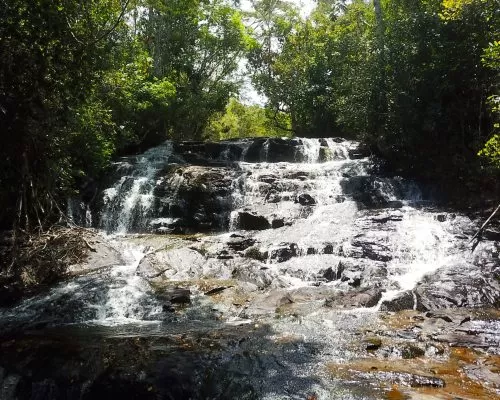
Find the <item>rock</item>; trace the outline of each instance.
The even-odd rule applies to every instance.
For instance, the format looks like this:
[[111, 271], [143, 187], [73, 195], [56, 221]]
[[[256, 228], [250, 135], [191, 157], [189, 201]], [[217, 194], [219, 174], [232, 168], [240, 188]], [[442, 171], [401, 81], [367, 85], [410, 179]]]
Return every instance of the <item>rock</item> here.
[[323, 249], [323, 254], [333, 254], [334, 252], [334, 248], [333, 244], [329, 244], [331, 243], [327, 244], [326, 244]]
[[[392, 202], [391, 198], [404, 198], [406, 190], [405, 184], [401, 179], [395, 178], [384, 178], [373, 176], [350, 176], [340, 182], [344, 195], [351, 196], [353, 200], [368, 208], [378, 208], [388, 206], [399, 209], [403, 204], [399, 201]], [[391, 193], [390, 197], [386, 193]]]
[[265, 230], [271, 228], [271, 224], [269, 222], [265, 217], [254, 214], [250, 212], [244, 211], [239, 211], [237, 219], [237, 224], [240, 229], [247, 230]]
[[169, 288], [161, 289], [161, 293], [157, 296], [162, 300], [172, 304], [187, 304], [191, 302], [190, 295], [191, 294], [190, 289], [176, 287], [174, 288]]
[[365, 338], [363, 342], [367, 351], [375, 351], [379, 349], [382, 345], [382, 341], [380, 338], [376, 337], [367, 337], [369, 338]]
[[371, 221], [384, 224], [390, 221], [397, 222], [401, 221], [403, 219], [403, 215], [401, 212], [397, 211], [392, 211], [394, 212], [387, 212], [374, 216], [371, 217]]
[[67, 271], [72, 275], [77, 275], [112, 267], [118, 265], [122, 265], [124, 262], [119, 250], [115, 248], [97, 235], [87, 240], [95, 251], [88, 252], [88, 256], [81, 263], [70, 265]]
[[417, 346], [411, 344], [407, 344], [402, 348], [401, 352], [403, 359], [411, 359], [421, 357], [425, 355], [425, 350]]
[[315, 205], [316, 203], [315, 199], [310, 195], [308, 194], [301, 194], [297, 197], [296, 202], [297, 203], [301, 204], [299, 205], [308, 206]]
[[352, 148], [348, 150], [349, 158], [352, 159], [359, 159], [363, 158], [368, 157], [372, 154], [371, 153], [370, 149], [366, 146], [365, 146], [360, 145], [355, 148]]
[[445, 222], [447, 218], [445, 214], [442, 214], [438, 215], [435, 217], [437, 221], [441, 222]]
[[444, 320], [444, 321], [452, 323], [453, 321], [448, 315], [444, 314], [439, 314], [431, 312], [429, 312], [424, 315], [428, 318], [438, 318]]
[[256, 240], [252, 238], [246, 238], [242, 236], [238, 236], [240, 237], [231, 237], [227, 243], [227, 246], [234, 251], [242, 251], [252, 246], [256, 243]]
[[357, 308], [364, 307], [368, 308], [377, 305], [382, 295], [381, 290], [373, 288], [367, 289], [358, 289], [353, 291], [345, 292], [341, 292], [330, 297], [325, 300], [325, 307], [353, 308]]
[[253, 259], [242, 259], [242, 261], [238, 263], [231, 273], [231, 277], [235, 279], [255, 285], [257, 288], [262, 289], [268, 288], [277, 277], [275, 272], [265, 268], [265, 264]]
[[270, 253], [270, 259], [278, 263], [286, 261], [298, 255], [298, 246], [294, 243], [281, 243], [278, 247], [271, 250]]
[[148, 280], [158, 281], [169, 280], [185, 280], [192, 279], [194, 276], [199, 275], [203, 272], [203, 268], [207, 263], [206, 259], [199, 251], [184, 247], [176, 249], [168, 250], [159, 250], [155, 252], [147, 254], [141, 261], [137, 267], [136, 274]]
[[430, 376], [419, 375], [402, 372], [395, 372], [389, 371], [387, 372], [378, 372], [374, 373], [380, 381], [388, 383], [411, 387], [434, 387], [441, 388], [446, 386], [445, 381], [442, 379]]
[[410, 310], [427, 311], [427, 308], [420, 303], [419, 296], [415, 292], [411, 291], [405, 291], [396, 296], [394, 299], [382, 302], [380, 309], [382, 311], [389, 311], [393, 312], [405, 310]]
[[0, 390], [0, 399], [4, 400], [14, 400], [18, 398], [16, 394], [17, 388], [21, 381], [21, 377], [17, 375], [12, 374], [8, 375], [2, 380]]
[[322, 274], [323, 278], [330, 282], [331, 281], [338, 279], [337, 276], [337, 272], [335, 271], [330, 267], [329, 268], [325, 270]]
[[324, 162], [332, 160], [334, 158], [334, 154], [333, 156], [332, 152], [328, 146], [323, 146], [323, 144], [320, 148], [319, 155], [319, 160], [320, 162]]
[[253, 259], [264, 262], [267, 260], [268, 256], [268, 252], [266, 251], [262, 252], [259, 248], [255, 247], [251, 247], [246, 250], [244, 254], [245, 257]]
[[[426, 279], [419, 283], [415, 290], [423, 307], [427, 310], [436, 310], [461, 307], [473, 308], [484, 307], [496, 307], [500, 302], [500, 270], [493, 264], [482, 264], [478, 263], [473, 265], [464, 263], [463, 265], [458, 264], [452, 267], [440, 269], [426, 277]], [[480, 253], [475, 256], [480, 258]]]
[[217, 253], [217, 259], [221, 259], [225, 260], [229, 259], [233, 259], [235, 257], [231, 254], [228, 254], [230, 253], [226, 250], [222, 250]]
[[384, 238], [372, 238], [361, 236], [359, 236], [352, 240], [351, 245], [353, 247], [348, 247], [346, 252], [344, 248], [344, 254], [348, 256], [352, 256], [355, 258], [361, 257], [362, 258], [368, 258], [372, 260], [386, 262], [392, 260], [392, 253], [390, 249], [383, 244]]
[[277, 229], [282, 227], [285, 226], [284, 220], [283, 218], [279, 218], [277, 219], [273, 219], [271, 223], [271, 227], [274, 229]]
[[286, 173], [283, 177], [286, 179], [294, 180], [305, 181], [309, 179], [310, 178], [309, 173], [308, 173], [304, 171], [293, 171]]
[[276, 175], [270, 174], [263, 174], [258, 177], [258, 181], [271, 184], [275, 182], [278, 178]]

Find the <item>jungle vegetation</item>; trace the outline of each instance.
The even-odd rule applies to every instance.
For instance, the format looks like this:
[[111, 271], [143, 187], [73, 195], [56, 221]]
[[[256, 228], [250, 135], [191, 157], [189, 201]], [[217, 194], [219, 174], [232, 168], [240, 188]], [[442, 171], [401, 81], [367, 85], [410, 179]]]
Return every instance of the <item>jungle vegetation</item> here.
[[[116, 156], [144, 150], [167, 139], [182, 140], [217, 140], [232, 137], [267, 136], [342, 136], [361, 140], [390, 160], [403, 173], [461, 178], [465, 176], [497, 177], [500, 166], [500, 6], [499, 0], [318, 0], [312, 14], [304, 16], [294, 4], [283, 0], [251, 0], [252, 8], [231, 0], [3, 0], [0, 4], [0, 227], [26, 230], [41, 229], [62, 214], [67, 196], [78, 191], [90, 178], [98, 179]], [[242, 83], [250, 81], [266, 101], [256, 105], [241, 98]]]

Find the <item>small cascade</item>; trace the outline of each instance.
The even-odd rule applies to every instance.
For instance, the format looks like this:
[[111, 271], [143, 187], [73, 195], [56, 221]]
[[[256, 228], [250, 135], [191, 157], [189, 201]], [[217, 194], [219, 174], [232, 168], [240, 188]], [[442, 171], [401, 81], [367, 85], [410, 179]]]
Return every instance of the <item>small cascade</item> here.
[[141, 155], [137, 156], [125, 163], [117, 163], [117, 172], [125, 170], [126, 174], [120, 177], [115, 185], [103, 191], [103, 199], [104, 205], [101, 217], [100, 226], [108, 232], [125, 233], [130, 231], [139, 226], [145, 227], [153, 205], [153, 193], [158, 172], [168, 164], [172, 151], [173, 146], [170, 141], [162, 145], [149, 150]]
[[327, 145], [329, 152], [329, 158], [333, 160], [344, 160], [349, 158], [349, 148], [355, 148], [356, 146], [355, 142], [343, 141], [339, 141], [332, 138], [326, 138], [325, 141]]
[[302, 145], [302, 149], [303, 155], [305, 162], [310, 163], [317, 163], [320, 158], [320, 154], [321, 144], [319, 139], [302, 138], [301, 141]]

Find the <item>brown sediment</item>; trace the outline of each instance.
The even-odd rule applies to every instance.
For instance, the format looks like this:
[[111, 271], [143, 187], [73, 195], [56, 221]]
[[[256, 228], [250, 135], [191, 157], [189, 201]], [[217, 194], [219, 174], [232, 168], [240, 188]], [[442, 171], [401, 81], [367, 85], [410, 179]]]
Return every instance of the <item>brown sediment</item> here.
[[387, 399], [424, 398], [424, 397], [440, 399], [453, 399], [458, 397], [464, 399], [500, 399], [500, 385], [496, 382], [486, 382], [474, 379], [466, 373], [469, 368], [482, 368], [485, 372], [498, 375], [498, 370], [500, 363], [500, 356], [488, 354], [484, 352], [466, 348], [450, 348], [449, 358], [444, 361], [440, 361], [427, 358], [419, 358], [408, 360], [358, 359], [343, 364], [331, 363], [327, 365], [327, 370], [332, 376], [343, 379], [356, 377], [362, 380], [377, 380], [377, 374], [383, 372], [414, 374], [419, 376], [439, 378], [445, 381], [445, 387], [406, 387], [402, 385], [393, 385], [389, 382], [382, 382], [378, 380], [382, 388], [386, 390]]

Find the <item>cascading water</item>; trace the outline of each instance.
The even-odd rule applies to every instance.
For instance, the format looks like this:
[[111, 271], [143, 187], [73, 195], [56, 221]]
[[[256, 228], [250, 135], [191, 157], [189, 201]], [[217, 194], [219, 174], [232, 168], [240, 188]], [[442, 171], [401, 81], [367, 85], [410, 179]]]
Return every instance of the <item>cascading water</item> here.
[[172, 143], [167, 141], [164, 145], [153, 148], [141, 155], [133, 158], [124, 162], [120, 162], [115, 165], [117, 173], [124, 173], [114, 185], [104, 191], [103, 196], [104, 207], [101, 219], [100, 226], [109, 232], [124, 233], [132, 230], [135, 226], [143, 224], [145, 219], [150, 213], [153, 202], [154, 179], [159, 171], [168, 164], [172, 151]]
[[[331, 379], [329, 363], [344, 363], [361, 356], [372, 360], [358, 341], [367, 332], [381, 332], [382, 312], [455, 307], [488, 307], [500, 301], [500, 289], [494, 277], [498, 265], [499, 243], [492, 241], [481, 242], [472, 256], [468, 241], [478, 225], [467, 216], [442, 210], [423, 195], [417, 184], [389, 174], [356, 142], [339, 139], [273, 139], [257, 138], [214, 143], [166, 143], [138, 156], [128, 157], [115, 164], [115, 181], [101, 193], [102, 202], [99, 227], [107, 232], [98, 239], [108, 244], [86, 263], [91, 267], [46, 292], [25, 300], [12, 309], [0, 310], [0, 318], [6, 331], [50, 330], [71, 329], [79, 333], [75, 339], [90, 355], [78, 354], [96, 371], [109, 371], [73, 389], [82, 398], [93, 398], [84, 388], [93, 387], [100, 399], [109, 387], [123, 387], [146, 398], [379, 399], [386, 395], [378, 383], [363, 384], [350, 378]], [[98, 337], [100, 353], [95, 354], [95, 345], [76, 339], [91, 332]], [[104, 356], [110, 340], [124, 352]], [[383, 352], [384, 360], [396, 357], [389, 349], [397, 345], [390, 342]], [[427, 339], [428, 335], [410, 338], [412, 347]], [[89, 208], [74, 201], [68, 205], [72, 210]], [[70, 372], [71, 383], [82, 372]]]

